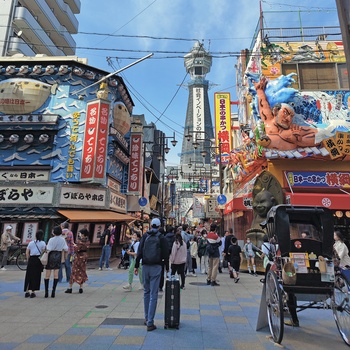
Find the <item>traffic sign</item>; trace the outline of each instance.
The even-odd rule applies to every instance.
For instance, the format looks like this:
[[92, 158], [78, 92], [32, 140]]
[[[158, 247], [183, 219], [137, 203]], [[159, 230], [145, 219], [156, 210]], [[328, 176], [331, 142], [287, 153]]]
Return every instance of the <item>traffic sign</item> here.
[[139, 198], [138, 202], [140, 206], [146, 206], [148, 202], [147, 198], [143, 197]]
[[221, 194], [217, 197], [217, 201], [220, 205], [224, 205], [227, 201], [227, 199], [225, 195]]

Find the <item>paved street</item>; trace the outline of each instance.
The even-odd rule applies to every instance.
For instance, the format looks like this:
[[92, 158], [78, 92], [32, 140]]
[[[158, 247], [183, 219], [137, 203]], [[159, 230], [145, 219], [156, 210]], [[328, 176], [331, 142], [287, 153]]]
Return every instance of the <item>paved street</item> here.
[[[239, 283], [235, 284], [226, 271], [218, 276], [220, 287], [206, 286], [204, 274], [187, 278], [185, 290], [181, 291], [181, 324], [179, 330], [163, 328], [164, 306], [164, 294], [160, 293], [155, 323], [159, 329], [148, 333], [143, 323], [143, 292], [138, 290], [139, 284], [136, 277], [133, 292], [125, 292], [122, 287], [127, 282], [127, 270], [117, 268], [117, 260], [111, 264], [113, 271], [98, 271], [96, 262], [89, 263], [89, 281], [85, 286], [83, 295], [78, 293], [78, 286], [74, 286], [73, 294], [65, 294], [68, 283], [59, 284], [55, 298], [45, 299], [43, 290], [37, 293], [37, 297], [32, 299], [24, 299], [23, 287], [24, 273], [15, 266], [10, 266], [8, 271], [0, 271], [0, 349], [36, 350], [47, 349], [92, 349], [96, 350], [113, 349], [230, 349], [240, 350], [249, 349], [260, 350], [277, 348], [269, 339], [269, 330], [255, 332], [262, 288], [259, 278], [243, 273], [241, 274]], [[331, 310], [306, 310], [299, 314], [301, 328], [285, 328], [285, 335], [282, 343], [285, 349], [348, 349], [338, 333]]]

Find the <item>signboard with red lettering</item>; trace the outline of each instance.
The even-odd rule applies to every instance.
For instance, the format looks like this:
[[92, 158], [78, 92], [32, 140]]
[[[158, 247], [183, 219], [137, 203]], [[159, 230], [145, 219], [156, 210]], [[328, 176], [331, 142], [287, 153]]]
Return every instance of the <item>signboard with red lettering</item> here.
[[80, 177], [81, 181], [104, 182], [107, 150], [108, 128], [109, 103], [101, 100], [96, 100], [87, 104], [86, 122], [85, 124], [84, 141], [82, 155], [82, 160], [81, 173]]
[[230, 93], [215, 93], [214, 96], [215, 125], [215, 136], [217, 149], [217, 153], [221, 155], [221, 162], [219, 158], [219, 163], [226, 164], [228, 163], [231, 150], [232, 150], [231, 131], [231, 112]]
[[128, 192], [134, 192], [141, 193], [141, 182], [143, 170], [142, 157], [142, 149], [143, 139], [141, 134], [132, 134], [130, 141], [130, 156], [129, 169], [128, 188]]

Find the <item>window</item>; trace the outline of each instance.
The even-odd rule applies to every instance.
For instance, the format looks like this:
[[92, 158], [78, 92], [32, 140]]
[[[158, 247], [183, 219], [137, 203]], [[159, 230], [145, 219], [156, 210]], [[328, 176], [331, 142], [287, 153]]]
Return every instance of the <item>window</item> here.
[[297, 73], [299, 75], [293, 78], [297, 81], [291, 87], [302, 90], [331, 90], [348, 89], [346, 64], [324, 63], [300, 63], [296, 64], [282, 64], [282, 74], [287, 75], [293, 72]]
[[195, 67], [195, 75], [201, 76], [202, 75], [203, 75], [202, 71], [202, 67]]

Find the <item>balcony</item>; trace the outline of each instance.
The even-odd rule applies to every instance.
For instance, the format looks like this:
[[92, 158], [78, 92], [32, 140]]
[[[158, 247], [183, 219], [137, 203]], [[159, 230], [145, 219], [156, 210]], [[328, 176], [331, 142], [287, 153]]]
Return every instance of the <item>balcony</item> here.
[[23, 7], [18, 7], [13, 22], [14, 27], [18, 29], [18, 31], [22, 31], [22, 37], [25, 42], [32, 47], [32, 50], [36, 53], [40, 53], [45, 54], [51, 56], [56, 54], [55, 45], [43, 29], [27, 9]]
[[80, 12], [81, 4], [80, 0], [64, 0], [65, 4], [66, 2], [67, 4], [71, 9], [74, 14], [79, 14]]
[[[65, 27], [61, 25], [59, 21], [55, 17], [52, 11], [45, 1], [37, 0], [22, 0], [23, 5], [31, 9], [31, 13], [35, 13], [35, 18], [40, 26], [42, 31], [46, 31], [50, 37], [52, 41], [54, 46], [61, 47], [65, 55], [73, 55], [75, 51], [76, 44], [72, 37]], [[16, 14], [19, 9], [23, 9], [20, 7], [16, 9]], [[20, 28], [19, 29], [23, 30], [28, 27]]]
[[70, 7], [62, 0], [46, 0], [47, 3], [62, 26], [63, 26], [67, 29], [69, 33], [73, 34], [77, 34], [78, 30], [78, 21], [72, 11]]
[[24, 40], [18, 37], [11, 37], [7, 52], [8, 56], [12, 56], [19, 53], [24, 55], [25, 56], [35, 56], [35, 53], [28, 44], [26, 44]]

